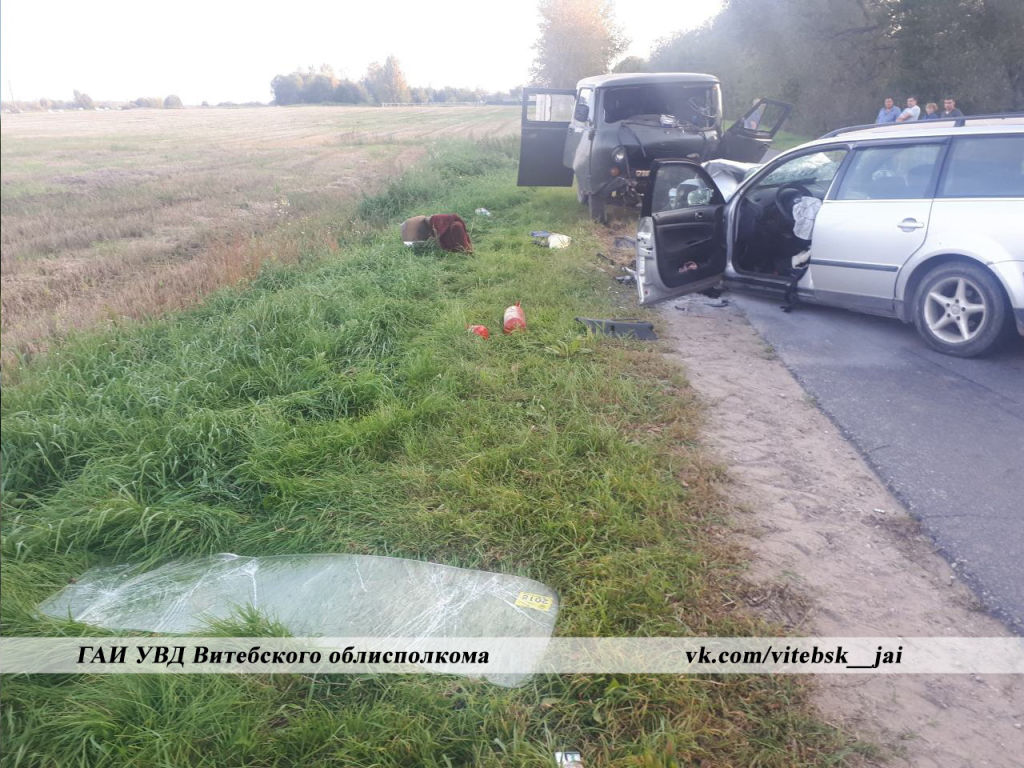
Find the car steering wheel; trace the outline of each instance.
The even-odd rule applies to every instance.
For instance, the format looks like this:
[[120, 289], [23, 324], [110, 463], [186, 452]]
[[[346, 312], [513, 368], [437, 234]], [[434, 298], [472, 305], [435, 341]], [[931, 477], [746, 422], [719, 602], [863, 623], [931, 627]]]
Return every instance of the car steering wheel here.
[[809, 197], [813, 196], [809, 190], [802, 184], [790, 182], [780, 185], [776, 192], [775, 201], [776, 207], [784, 221], [791, 226], [794, 222], [793, 211], [793, 207], [798, 197], [805, 196]]

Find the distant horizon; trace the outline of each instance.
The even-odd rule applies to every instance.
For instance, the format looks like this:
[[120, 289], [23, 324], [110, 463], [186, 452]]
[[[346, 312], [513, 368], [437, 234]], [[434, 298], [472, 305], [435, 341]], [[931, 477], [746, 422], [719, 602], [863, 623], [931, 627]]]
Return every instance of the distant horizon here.
[[[61, 0], [44, 5], [24, 0], [5, 0], [0, 7], [0, 103], [33, 103], [43, 99], [70, 102], [76, 89], [96, 102], [126, 104], [138, 98], [177, 95], [188, 106], [255, 103], [269, 104], [274, 100], [270, 85], [274, 76], [328, 64], [340, 79], [361, 80], [371, 64], [395, 55], [410, 87], [479, 89], [494, 94], [527, 85], [540, 26], [535, 2], [527, 10], [516, 4], [493, 5], [465, 0], [440, 0], [418, 26], [408, 22], [413, 13], [405, 0], [379, 0], [370, 8], [340, 8], [336, 5], [315, 5], [294, 16], [262, 4], [218, 3], [182, 0], [172, 9], [143, 7], [125, 0], [98, 0], [88, 5]], [[628, 6], [621, 0], [610, 0], [618, 22], [631, 43], [622, 56], [648, 57], [659, 39], [702, 24], [720, 11], [722, 0], [644, 0]], [[391, 22], [384, 31], [380, 19]]]

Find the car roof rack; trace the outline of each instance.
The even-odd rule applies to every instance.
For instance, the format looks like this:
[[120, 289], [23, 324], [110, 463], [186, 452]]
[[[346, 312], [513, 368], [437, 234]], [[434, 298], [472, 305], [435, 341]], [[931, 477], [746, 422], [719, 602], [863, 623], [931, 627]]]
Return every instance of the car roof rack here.
[[1024, 119], [1024, 111], [1015, 113], [998, 113], [979, 115], [937, 118], [925, 121], [920, 119], [913, 121], [907, 121], [903, 123], [882, 123], [866, 124], [839, 128], [823, 135], [819, 138], [830, 138], [847, 133], [883, 127], [910, 126], [921, 127], [935, 123], [944, 124], [952, 121], [955, 127], [962, 127], [968, 122], [986, 119], [1008, 119], [1013, 118]]

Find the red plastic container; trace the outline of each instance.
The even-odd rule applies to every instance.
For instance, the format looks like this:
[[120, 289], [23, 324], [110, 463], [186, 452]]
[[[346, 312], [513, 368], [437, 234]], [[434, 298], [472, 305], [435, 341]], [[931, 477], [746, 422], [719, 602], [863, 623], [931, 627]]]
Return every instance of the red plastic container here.
[[518, 301], [513, 305], [508, 307], [504, 312], [503, 329], [505, 333], [510, 333], [516, 330], [526, 330], [526, 325], [525, 314]]

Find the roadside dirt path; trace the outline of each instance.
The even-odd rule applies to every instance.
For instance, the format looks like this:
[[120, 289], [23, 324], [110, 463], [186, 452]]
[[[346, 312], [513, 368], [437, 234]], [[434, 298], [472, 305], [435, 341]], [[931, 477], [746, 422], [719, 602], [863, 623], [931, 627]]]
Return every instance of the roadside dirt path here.
[[[737, 507], [737, 539], [750, 550], [751, 607], [802, 636], [1006, 636], [1005, 626], [981, 612], [970, 594], [905, 511], [734, 307], [711, 307], [703, 296], [663, 304], [659, 330], [709, 410], [704, 442], [728, 470], [729, 481], [722, 490]], [[817, 702], [824, 718], [884, 747], [885, 756], [865, 765], [959, 768], [1024, 766], [1024, 681], [1017, 676], [923, 675], [818, 676]]]

